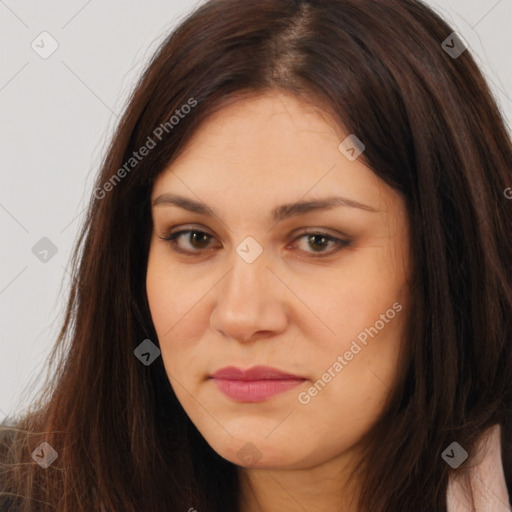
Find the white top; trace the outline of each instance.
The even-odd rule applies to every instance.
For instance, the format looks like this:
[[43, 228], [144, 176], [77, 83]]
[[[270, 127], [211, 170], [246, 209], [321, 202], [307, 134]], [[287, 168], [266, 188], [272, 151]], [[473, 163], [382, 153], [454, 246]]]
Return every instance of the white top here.
[[461, 481], [454, 477], [450, 477], [447, 493], [447, 506], [448, 512], [512, 512], [505, 480], [501, 454], [501, 426], [498, 424], [488, 429], [483, 435], [478, 445], [478, 451], [473, 463], [467, 470], [469, 476], [475, 507], [472, 507], [470, 494]]

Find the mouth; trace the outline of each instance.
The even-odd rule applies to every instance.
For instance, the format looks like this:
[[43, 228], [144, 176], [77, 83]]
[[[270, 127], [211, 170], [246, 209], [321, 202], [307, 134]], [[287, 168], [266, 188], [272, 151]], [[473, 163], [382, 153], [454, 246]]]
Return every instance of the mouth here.
[[212, 374], [210, 377], [221, 393], [236, 401], [243, 402], [260, 402], [282, 393], [299, 385], [306, 380], [304, 377], [288, 373], [274, 368], [263, 366], [258, 366], [245, 370], [231, 366], [219, 370]]

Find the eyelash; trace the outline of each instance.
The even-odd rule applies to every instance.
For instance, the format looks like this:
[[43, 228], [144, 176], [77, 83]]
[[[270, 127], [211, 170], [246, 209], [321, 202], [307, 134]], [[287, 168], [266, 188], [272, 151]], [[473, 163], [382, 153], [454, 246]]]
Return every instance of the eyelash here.
[[[333, 250], [314, 253], [312, 252], [304, 251], [313, 258], [319, 258], [331, 256], [334, 254], [351, 245], [352, 241], [335, 237], [326, 233], [315, 231], [308, 231], [300, 234], [291, 242], [294, 243], [302, 237], [313, 236], [319, 236], [325, 238], [329, 242], [334, 242], [337, 247]], [[210, 248], [191, 251], [180, 249], [177, 244], [177, 239], [183, 235], [194, 233], [205, 234], [208, 236], [214, 238], [211, 234], [206, 231], [198, 229], [187, 229], [167, 234], [164, 236], [159, 236], [160, 239], [170, 243], [172, 250], [178, 253], [187, 255], [193, 257], [197, 257]]]

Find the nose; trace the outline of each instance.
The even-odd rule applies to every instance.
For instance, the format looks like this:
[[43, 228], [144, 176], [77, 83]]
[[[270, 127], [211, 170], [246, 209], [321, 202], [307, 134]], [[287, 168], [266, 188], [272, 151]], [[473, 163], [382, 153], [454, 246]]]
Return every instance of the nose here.
[[233, 267], [215, 288], [218, 295], [210, 320], [211, 327], [227, 337], [243, 342], [247, 342], [281, 333], [286, 330], [288, 319], [285, 305], [286, 297], [286, 290], [267, 265], [268, 261], [263, 254], [250, 264], [234, 253]]

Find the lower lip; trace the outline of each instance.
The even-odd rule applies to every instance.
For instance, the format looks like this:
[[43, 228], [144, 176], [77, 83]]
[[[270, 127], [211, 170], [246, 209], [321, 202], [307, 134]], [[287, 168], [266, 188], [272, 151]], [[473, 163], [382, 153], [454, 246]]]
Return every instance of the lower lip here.
[[236, 380], [220, 379], [212, 378], [219, 390], [227, 396], [237, 401], [248, 402], [257, 402], [262, 401], [293, 388], [305, 381], [302, 379], [294, 379], [256, 380], [250, 381]]

